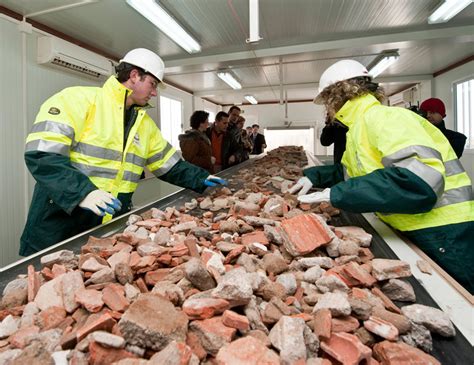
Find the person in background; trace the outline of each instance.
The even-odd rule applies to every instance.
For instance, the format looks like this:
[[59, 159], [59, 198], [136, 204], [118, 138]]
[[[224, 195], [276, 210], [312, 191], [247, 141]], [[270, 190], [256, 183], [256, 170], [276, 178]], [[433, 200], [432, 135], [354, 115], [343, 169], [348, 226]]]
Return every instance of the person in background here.
[[[331, 120], [337, 119], [348, 127], [346, 146], [341, 165], [321, 166], [304, 169], [302, 178], [290, 189], [290, 194], [299, 191], [298, 200], [305, 203], [329, 202], [336, 208], [355, 213], [376, 212], [381, 220], [400, 231], [436, 262], [470, 292], [474, 294], [474, 271], [472, 267], [474, 252], [472, 245], [474, 234], [474, 204], [471, 181], [441, 131], [425, 119], [407, 109], [385, 106], [380, 103], [386, 97], [378, 84], [373, 82], [366, 68], [355, 60], [341, 60], [328, 68], [321, 76], [318, 94], [314, 102], [324, 104]], [[312, 186], [327, 189], [304, 196]]]
[[448, 140], [450, 144], [454, 150], [458, 158], [461, 157], [464, 149], [467, 138], [464, 134], [446, 128], [445, 123], [443, 119], [446, 117], [445, 106], [441, 100], [437, 98], [431, 98], [422, 102], [419, 109], [426, 115], [426, 119], [438, 128]]
[[228, 161], [230, 152], [232, 147], [232, 140], [227, 132], [228, 122], [229, 116], [226, 112], [218, 112], [215, 118], [215, 122], [206, 130], [206, 134], [210, 141], [211, 142], [212, 156], [215, 160], [213, 168], [214, 173], [217, 173], [229, 166], [229, 162]]
[[[242, 141], [241, 140], [241, 132], [237, 125], [237, 123], [241, 113], [241, 109], [238, 106], [234, 105], [229, 108], [228, 116], [229, 114], [229, 121], [226, 134], [228, 134], [230, 142], [229, 149], [237, 153], [241, 150]], [[228, 156], [228, 167], [239, 163], [238, 159], [239, 155], [233, 153]]]
[[263, 152], [266, 147], [266, 143], [264, 135], [259, 133], [259, 125], [257, 124], [253, 124], [252, 126], [252, 130], [251, 139], [253, 144], [253, 148], [251, 154], [256, 155], [263, 153]]
[[191, 129], [187, 131], [183, 134], [179, 135], [180, 148], [184, 159], [192, 164], [203, 168], [212, 173], [213, 171], [213, 164], [215, 163], [215, 159], [212, 155], [211, 143], [205, 132], [209, 126], [209, 113], [199, 110], [194, 112], [190, 118]]
[[341, 162], [344, 151], [345, 152], [347, 127], [343, 124], [336, 120], [333, 121], [332, 122], [328, 115], [325, 122], [325, 126], [323, 129], [320, 137], [320, 141], [323, 146], [329, 146], [334, 143], [333, 154], [333, 160], [335, 164]]
[[250, 137], [252, 133], [252, 128], [253, 127], [250, 126], [246, 127], [247, 136], [248, 136]]
[[240, 116], [237, 122], [237, 126], [239, 129], [241, 134], [240, 138], [241, 142], [240, 150], [238, 159], [239, 163], [240, 163], [249, 159], [249, 155], [253, 148], [251, 140], [246, 131], [243, 127], [245, 123], [245, 118], [241, 116]]
[[138, 48], [128, 52], [116, 68], [117, 74], [108, 78], [102, 87], [69, 87], [55, 94], [43, 103], [26, 141], [25, 162], [36, 183], [25, 227], [21, 238], [19, 254], [23, 256], [30, 255], [127, 212], [131, 209], [132, 196], [145, 167], [161, 180], [200, 192], [208, 186], [214, 186], [225, 181], [209, 174], [209, 172], [182, 160], [179, 153], [163, 138], [159, 129], [146, 111], [150, 99], [157, 96], [157, 88], [162, 84], [165, 66], [160, 57], [148, 49]]

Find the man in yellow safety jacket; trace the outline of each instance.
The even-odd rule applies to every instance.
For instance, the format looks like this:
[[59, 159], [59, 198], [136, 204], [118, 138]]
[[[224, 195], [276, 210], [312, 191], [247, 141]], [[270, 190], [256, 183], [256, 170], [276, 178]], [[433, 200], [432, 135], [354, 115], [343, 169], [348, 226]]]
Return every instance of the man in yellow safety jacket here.
[[[294, 193], [300, 190], [298, 199], [303, 202], [312, 203], [328, 201], [335, 207], [351, 212], [376, 212], [380, 219], [401, 231], [468, 290], [474, 293], [474, 271], [471, 266], [474, 261], [474, 203], [471, 182], [450, 144], [441, 132], [427, 120], [407, 109], [383, 106], [380, 101], [384, 98], [383, 90], [372, 79], [364, 66], [354, 60], [342, 60], [332, 65], [322, 74], [315, 102], [324, 104], [331, 119], [337, 120], [348, 127], [346, 147], [341, 164], [304, 169], [304, 175], [290, 191]], [[327, 188], [323, 191], [305, 195], [312, 186]]]
[[138, 48], [127, 53], [116, 68], [118, 74], [109, 78], [102, 87], [73, 87], [67, 88], [52, 96], [42, 105], [26, 142], [25, 162], [36, 183], [26, 225], [21, 238], [20, 255], [29, 255], [127, 212], [131, 209], [131, 199], [145, 166], [161, 180], [200, 192], [208, 186], [225, 184], [225, 180], [209, 175], [207, 171], [182, 160], [179, 153], [163, 138], [159, 129], [146, 112], [150, 98], [157, 95], [157, 87], [162, 85], [165, 66], [160, 57], [148, 49]]

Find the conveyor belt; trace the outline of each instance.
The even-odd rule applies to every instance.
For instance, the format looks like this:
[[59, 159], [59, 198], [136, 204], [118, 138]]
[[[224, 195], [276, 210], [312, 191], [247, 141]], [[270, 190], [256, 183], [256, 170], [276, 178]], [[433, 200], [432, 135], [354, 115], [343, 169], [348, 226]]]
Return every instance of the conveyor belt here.
[[[445, 338], [436, 334], [432, 334], [433, 344], [433, 350], [431, 354], [436, 358], [444, 365], [470, 365], [474, 364], [474, 350], [470, 344], [460, 331], [456, 327], [456, 336], [452, 338]], [[375, 257], [391, 259], [399, 259], [392, 250], [382, 238], [362, 215], [342, 212], [339, 217], [333, 217], [332, 224], [336, 226], [351, 225], [361, 227], [367, 232], [373, 235], [373, 239], [370, 248]], [[438, 308], [437, 304], [431, 297], [426, 290], [417, 280], [414, 276], [405, 279], [413, 286], [416, 296], [416, 303]], [[398, 307], [414, 304], [395, 301]]]
[[[55, 250], [66, 249], [79, 253], [81, 248], [87, 241], [90, 235], [97, 237], [107, 236], [124, 230], [129, 214], [140, 214], [154, 207], [161, 209], [171, 206], [179, 207], [194, 198], [200, 195], [190, 190], [181, 190], [175, 193], [141, 208], [123, 216], [115, 219], [106, 224], [69, 239], [53, 247], [8, 266], [0, 271], [0, 290], [2, 291], [6, 284], [15, 279], [18, 275], [26, 274], [28, 265], [34, 265], [37, 270], [41, 270], [40, 257]], [[462, 333], [457, 330], [456, 336], [449, 339], [433, 334], [433, 350], [432, 355], [438, 359], [443, 365], [466, 365], [474, 363], [474, 356], [473, 349]], [[331, 224], [336, 226], [349, 225], [359, 226], [374, 236], [370, 249], [376, 257], [397, 259], [396, 255], [362, 215], [342, 212], [339, 217], [333, 217]], [[413, 287], [417, 298], [417, 303], [439, 308], [432, 298], [413, 276], [407, 279]], [[226, 170], [218, 175], [227, 178], [237, 177], [242, 168], [252, 167], [253, 161], [249, 160], [242, 164]], [[200, 211], [196, 210], [189, 213], [199, 215]], [[405, 303], [397, 302], [399, 306], [407, 305]]]

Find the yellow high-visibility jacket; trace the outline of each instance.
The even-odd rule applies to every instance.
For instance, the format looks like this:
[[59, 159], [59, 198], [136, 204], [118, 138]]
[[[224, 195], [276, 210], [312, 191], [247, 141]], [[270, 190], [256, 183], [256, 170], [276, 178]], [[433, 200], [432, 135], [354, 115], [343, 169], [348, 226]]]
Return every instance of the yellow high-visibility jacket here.
[[67, 88], [48, 99], [42, 106], [31, 131], [26, 140], [26, 152], [33, 151], [51, 152], [69, 157], [72, 165], [89, 178], [97, 188], [110, 192], [116, 196], [120, 193], [134, 192], [145, 166], [158, 177], [164, 174], [180, 159], [180, 154], [164, 139], [155, 123], [147, 114], [145, 108], [135, 108], [138, 115], [123, 149], [123, 122], [126, 95], [131, 92], [112, 75], [101, 88], [89, 87], [75, 87]]
[[[346, 149], [341, 163], [346, 167], [347, 176], [352, 178], [367, 175], [378, 169], [400, 167], [407, 169], [431, 187], [437, 198], [435, 205], [429, 211], [415, 214], [397, 214], [395, 210], [391, 213], [380, 213], [379, 217], [393, 227], [403, 231], [411, 231], [420, 229], [470, 221], [474, 221], [474, 202], [471, 181], [450, 145], [440, 130], [420, 116], [406, 109], [381, 105], [374, 96], [368, 94], [347, 102], [336, 114], [337, 119], [349, 127], [346, 144]], [[386, 207], [385, 212], [390, 212], [390, 207]], [[390, 195], [390, 190], [384, 193]]]
[[384, 221], [399, 230], [426, 253], [470, 292], [474, 294], [474, 271], [471, 266], [474, 259], [473, 241], [474, 233], [474, 203], [471, 181], [446, 138], [438, 129], [426, 120], [409, 110], [381, 105], [374, 96], [368, 94], [348, 101], [334, 116], [348, 127], [346, 148], [340, 165], [311, 167], [303, 172], [317, 187], [331, 187], [330, 200], [333, 206], [351, 212], [375, 212]]
[[21, 240], [20, 255], [28, 255], [109, 220], [112, 216], [99, 217], [89, 211], [79, 208], [78, 204], [93, 190], [101, 189], [109, 192], [122, 201], [122, 209], [117, 216], [130, 210], [132, 196], [145, 166], [162, 180], [201, 192], [205, 189], [204, 179], [209, 175], [207, 171], [182, 160], [179, 153], [163, 138], [155, 122], [147, 115], [145, 107], [132, 107], [131, 111], [134, 121], [124, 145], [125, 100], [131, 91], [112, 76], [100, 87], [75, 87], [67, 88], [51, 97], [42, 105], [26, 142], [25, 161], [36, 182], [26, 225]]

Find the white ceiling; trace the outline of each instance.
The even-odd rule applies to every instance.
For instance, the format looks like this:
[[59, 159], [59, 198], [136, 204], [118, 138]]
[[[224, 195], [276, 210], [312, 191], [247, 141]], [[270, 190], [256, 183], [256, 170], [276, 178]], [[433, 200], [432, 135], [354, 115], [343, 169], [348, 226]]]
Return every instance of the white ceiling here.
[[[313, 99], [319, 77], [326, 67], [342, 58], [353, 58], [367, 65], [383, 50], [398, 49], [401, 59], [379, 77], [389, 95], [422, 80], [430, 79], [433, 73], [473, 54], [474, 46], [474, 4], [469, 6], [449, 22], [442, 25], [427, 25], [427, 18], [442, 0], [260, 0], [260, 34], [263, 39], [257, 44], [247, 44], [249, 21], [247, 0], [162, 0], [158, 1], [201, 43], [202, 52], [194, 55], [188, 54], [163, 34], [122, 0], [102, 0], [85, 5], [37, 15], [33, 13], [80, 2], [80, 0], [0, 0], [0, 5], [111, 54], [118, 58], [132, 48], [143, 47], [156, 51], [164, 59], [166, 66], [165, 80], [197, 95], [221, 104], [231, 104], [243, 99], [243, 95], [251, 93], [261, 102], [280, 100], [281, 81], [290, 101]], [[243, 85], [244, 90], [234, 91], [218, 78], [215, 72], [225, 69], [232, 70]], [[280, 82], [280, 66], [284, 77]]]

